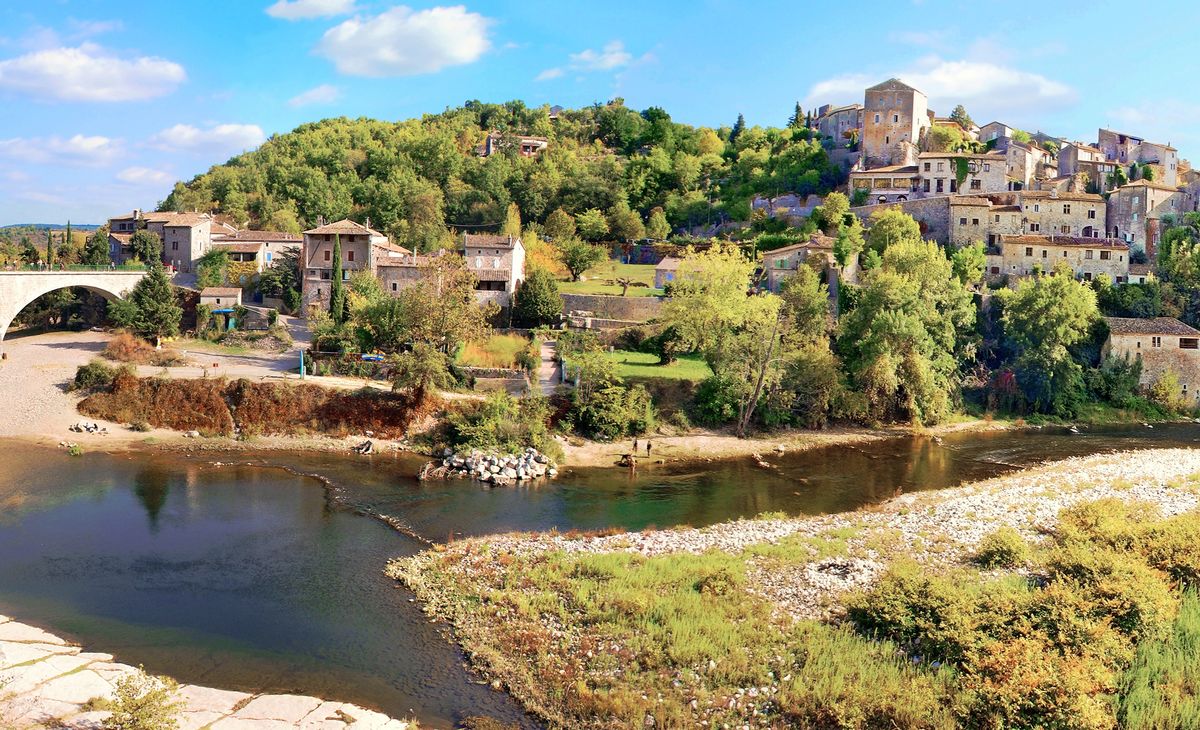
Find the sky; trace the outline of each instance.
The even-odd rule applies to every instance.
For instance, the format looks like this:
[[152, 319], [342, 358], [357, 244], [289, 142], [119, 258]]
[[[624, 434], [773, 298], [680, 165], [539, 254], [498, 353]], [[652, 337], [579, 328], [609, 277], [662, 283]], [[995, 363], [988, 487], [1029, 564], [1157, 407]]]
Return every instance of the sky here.
[[679, 122], [710, 126], [730, 125], [741, 112], [749, 125], [783, 125], [798, 101], [806, 107], [861, 102], [864, 88], [895, 75], [927, 93], [933, 110], [943, 115], [962, 102], [978, 124], [994, 121], [1094, 143], [1099, 126], [1178, 146], [1183, 157], [1200, 154], [1200, 99], [1191, 58], [1200, 5], [1191, 1], [1095, 2], [1008, 2], [1003, 7], [933, 0], [843, 3], [706, 0], [574, 2], [570, 0], [469, 0], [463, 5], [376, 0], [0, 0], [0, 223], [96, 223], [134, 208], [154, 208], [174, 185], [303, 123], [337, 115], [400, 120], [478, 100], [578, 107], [622, 96], [631, 108], [663, 107]]

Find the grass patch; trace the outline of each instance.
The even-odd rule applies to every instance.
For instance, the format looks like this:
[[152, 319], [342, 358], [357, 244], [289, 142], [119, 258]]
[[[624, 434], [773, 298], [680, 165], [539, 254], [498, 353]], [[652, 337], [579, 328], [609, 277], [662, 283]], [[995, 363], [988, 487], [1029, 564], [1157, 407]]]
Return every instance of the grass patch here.
[[1164, 641], [1146, 642], [1139, 646], [1134, 662], [1123, 678], [1119, 714], [1121, 726], [1130, 730], [1157, 730], [1169, 728], [1200, 728], [1200, 601], [1195, 592], [1189, 592], [1184, 598], [1170, 636]]
[[486, 368], [519, 368], [527, 359], [529, 350], [533, 344], [529, 338], [513, 334], [492, 334], [486, 341], [466, 343], [458, 354], [458, 363], [464, 366]]
[[561, 293], [574, 294], [610, 295], [621, 296], [623, 287], [617, 283], [617, 279], [630, 279], [633, 284], [628, 288], [626, 296], [661, 296], [664, 290], [654, 288], [655, 267], [651, 265], [625, 264], [612, 260], [608, 260], [590, 269], [584, 273], [582, 281], [559, 281], [559, 289]]
[[654, 354], [625, 350], [616, 350], [603, 354], [614, 364], [617, 375], [623, 378], [634, 380], [678, 380], [698, 382], [711, 377], [712, 371], [700, 355], [683, 355], [670, 365], [660, 365], [658, 356]]

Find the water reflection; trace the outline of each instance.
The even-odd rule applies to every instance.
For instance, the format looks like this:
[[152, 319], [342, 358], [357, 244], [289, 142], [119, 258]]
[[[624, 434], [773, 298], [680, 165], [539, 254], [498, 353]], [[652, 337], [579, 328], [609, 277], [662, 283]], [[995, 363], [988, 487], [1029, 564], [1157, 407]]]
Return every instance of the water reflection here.
[[135, 475], [133, 481], [133, 491], [138, 500], [147, 513], [151, 533], [158, 533], [158, 521], [159, 515], [166, 503], [170, 488], [171, 472], [161, 466], [149, 466], [138, 471]]

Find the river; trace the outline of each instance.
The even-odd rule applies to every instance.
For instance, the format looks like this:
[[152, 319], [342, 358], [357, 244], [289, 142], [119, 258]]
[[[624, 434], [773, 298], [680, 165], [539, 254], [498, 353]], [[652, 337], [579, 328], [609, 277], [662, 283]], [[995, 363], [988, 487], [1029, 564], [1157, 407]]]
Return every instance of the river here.
[[[353, 701], [400, 717], [415, 716], [427, 727], [447, 727], [471, 714], [530, 724], [513, 700], [478, 683], [453, 645], [424, 617], [410, 594], [381, 575], [386, 559], [423, 549], [429, 541], [515, 530], [640, 528], [686, 524], [698, 526], [769, 511], [803, 514], [850, 510], [906, 491], [943, 488], [1012, 471], [1040, 461], [1113, 450], [1197, 445], [1200, 425], [1092, 429], [1076, 435], [1060, 429], [960, 434], [941, 439], [905, 438], [770, 457], [775, 469], [762, 469], [749, 460], [643, 468], [635, 478], [617, 468], [569, 471], [555, 483], [533, 487], [488, 489], [466, 481], [420, 483], [412, 477], [421, 461], [411, 455], [244, 454], [89, 453], [74, 459], [61, 451], [0, 442], [0, 611], [185, 682], [250, 691], [291, 691]], [[384, 513], [404, 527], [401, 532], [370, 516]]]

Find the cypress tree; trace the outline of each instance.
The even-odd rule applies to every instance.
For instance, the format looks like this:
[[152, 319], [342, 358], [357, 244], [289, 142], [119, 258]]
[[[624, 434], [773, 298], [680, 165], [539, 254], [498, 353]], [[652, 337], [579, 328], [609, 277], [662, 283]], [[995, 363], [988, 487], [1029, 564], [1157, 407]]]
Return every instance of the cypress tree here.
[[729, 135], [729, 143], [732, 147], [745, 128], [745, 122], [743, 114], [739, 113], [736, 121]]
[[46, 260], [48, 269], [54, 265], [54, 249], [52, 232], [47, 228], [47, 256]]
[[68, 256], [72, 246], [72, 230], [71, 225], [68, 219], [66, 227], [66, 231], [64, 235], [64, 247], [68, 252]]
[[339, 324], [344, 323], [346, 316], [346, 298], [342, 280], [342, 266], [340, 236], [335, 233], [332, 256], [333, 260], [332, 279], [330, 294], [330, 313], [334, 321]]

